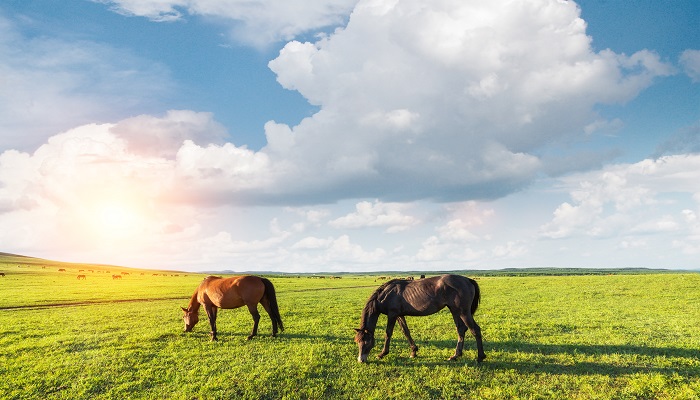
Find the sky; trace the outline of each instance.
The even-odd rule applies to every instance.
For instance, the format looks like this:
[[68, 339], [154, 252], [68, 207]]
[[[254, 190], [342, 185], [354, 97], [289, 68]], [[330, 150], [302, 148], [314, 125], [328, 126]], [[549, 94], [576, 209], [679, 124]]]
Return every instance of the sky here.
[[695, 0], [659, 1], [471, 0], [94, 0], [4, 0], [0, 6], [0, 251], [56, 260], [190, 271], [360, 272], [417, 271], [551, 267], [700, 269], [700, 2]]

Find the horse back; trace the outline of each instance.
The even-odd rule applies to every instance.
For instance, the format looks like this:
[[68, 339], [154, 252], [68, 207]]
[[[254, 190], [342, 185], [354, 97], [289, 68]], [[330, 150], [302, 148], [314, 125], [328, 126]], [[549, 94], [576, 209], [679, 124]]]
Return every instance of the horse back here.
[[381, 313], [414, 316], [421, 316], [433, 314], [447, 307], [465, 308], [474, 310], [475, 293], [475, 289], [470, 279], [457, 275], [442, 275], [413, 281], [405, 280], [393, 280], [384, 285], [382, 293], [378, 297]]
[[198, 289], [198, 299], [201, 304], [212, 304], [220, 308], [228, 309], [241, 307], [245, 305], [254, 305], [258, 303], [266, 290], [263, 282], [259, 277], [253, 276], [238, 276], [226, 278], [216, 277], [209, 276], [203, 281]]
[[380, 287], [377, 297], [379, 311], [384, 314], [392, 315], [423, 316], [433, 314], [439, 311], [447, 305], [439, 292], [438, 281], [438, 276], [424, 279], [411, 281], [400, 279], [391, 280]]

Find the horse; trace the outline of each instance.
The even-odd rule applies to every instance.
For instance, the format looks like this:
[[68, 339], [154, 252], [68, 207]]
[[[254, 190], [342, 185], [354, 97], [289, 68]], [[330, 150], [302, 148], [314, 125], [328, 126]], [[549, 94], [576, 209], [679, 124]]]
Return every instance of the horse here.
[[122, 276], [120, 275], [114, 275], [113, 273], [112, 278], [113, 280], [118, 279], [122, 279]]
[[253, 318], [253, 328], [251, 334], [246, 338], [249, 340], [256, 336], [260, 317], [257, 306], [261, 304], [271, 318], [272, 324], [272, 336], [276, 337], [278, 330], [284, 331], [273, 284], [266, 278], [248, 275], [225, 278], [214, 276], [208, 276], [202, 281], [193, 294], [187, 308], [181, 307], [184, 314], [185, 332], [190, 332], [198, 321], [199, 308], [203, 304], [207, 314], [211, 329], [211, 341], [217, 341], [216, 317], [218, 308], [231, 309], [247, 306], [250, 313]]
[[86, 279], [86, 275], [84, 275], [80, 274], [82, 275], [77, 275], [77, 279], [79, 280], [83, 279], [81, 280], [84, 280]]
[[458, 333], [458, 340], [454, 355], [448, 360], [455, 360], [462, 355], [465, 333], [468, 328], [476, 340], [478, 354], [477, 361], [481, 363], [486, 357], [483, 348], [481, 330], [473, 318], [480, 302], [480, 290], [476, 281], [459, 275], [448, 274], [412, 281], [395, 279], [382, 284], [369, 298], [362, 312], [360, 328], [356, 329], [355, 341], [359, 349], [358, 362], [364, 363], [375, 344], [374, 336], [379, 314], [388, 315], [384, 346], [378, 357], [380, 359], [389, 353], [390, 342], [395, 323], [398, 322], [410, 345], [412, 358], [416, 356], [418, 349], [410, 334], [404, 316], [426, 316], [436, 313], [446, 307], [450, 310]]

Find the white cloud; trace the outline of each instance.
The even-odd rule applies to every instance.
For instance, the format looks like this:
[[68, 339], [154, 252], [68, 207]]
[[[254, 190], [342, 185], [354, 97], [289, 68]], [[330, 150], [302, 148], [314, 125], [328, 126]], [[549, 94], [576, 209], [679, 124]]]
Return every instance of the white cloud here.
[[528, 249], [527, 245], [521, 242], [515, 241], [509, 241], [503, 245], [496, 246], [492, 249], [492, 253], [494, 257], [504, 259], [511, 259], [522, 258], [528, 253]]
[[307, 237], [300, 240], [290, 247], [293, 249], [305, 249], [309, 250], [318, 249], [326, 249], [330, 247], [333, 243], [333, 238], [328, 238], [324, 239], [313, 237]]
[[331, 238], [324, 240], [307, 239], [302, 241], [303, 243], [298, 242], [296, 248], [299, 249], [306, 247], [307, 250], [313, 250], [322, 247], [326, 250], [317, 255], [303, 254], [298, 255], [299, 260], [303, 260], [306, 265], [314, 265], [320, 268], [335, 270], [340, 266], [344, 266], [348, 270], [352, 270], [355, 265], [368, 265], [374, 268], [383, 264], [388, 254], [384, 249], [378, 248], [371, 250], [366, 250], [361, 246], [352, 242], [348, 235], [342, 235], [336, 238]]
[[355, 229], [367, 227], [386, 227], [386, 233], [394, 233], [410, 229], [410, 227], [419, 223], [418, 219], [412, 216], [403, 213], [408, 209], [408, 205], [397, 203], [385, 203], [375, 200], [374, 203], [364, 201], [356, 204], [356, 212], [334, 220], [329, 223], [330, 226], [339, 229]]
[[[316, 184], [303, 186], [325, 197], [342, 186], [345, 197], [378, 197], [400, 200], [431, 198], [445, 201], [497, 198], [529, 184], [546, 167], [534, 153], [557, 139], [576, 133], [584, 137], [602, 124], [594, 109], [597, 104], [625, 103], [651, 84], [655, 77], [673, 74], [673, 67], [660, 61], [658, 55], [644, 49], [627, 57], [607, 50], [595, 54], [585, 31], [586, 26], [575, 3], [534, 0], [515, 3], [503, 1], [426, 3], [417, 1], [383, 2], [360, 1], [346, 26], [314, 43], [293, 41], [287, 44], [269, 65], [285, 88], [296, 90], [322, 110], [295, 127], [268, 125], [268, 137], [273, 139], [266, 152], [279, 154], [278, 148], [285, 148], [284, 160], [295, 166], [298, 174], [316, 179]], [[607, 126], [619, 126], [621, 121], [612, 121]], [[327, 177], [331, 185], [320, 182]]]
[[[173, 110], [163, 117], [142, 115], [118, 122], [111, 130], [125, 140], [132, 154], [176, 161], [176, 177], [187, 182], [187, 189], [180, 197], [194, 201], [209, 199], [211, 203], [313, 204], [351, 198], [380, 198], [384, 201], [494, 199], [528, 186], [547, 167], [534, 153], [555, 139], [576, 131], [585, 136], [586, 128], [600, 120], [594, 113], [595, 104], [627, 101], [651, 83], [653, 77], [670, 73], [670, 67], [660, 62], [657, 55], [644, 50], [627, 57], [608, 51], [593, 52], [576, 4], [538, 0], [517, 3], [497, 1], [480, 4], [458, 2], [426, 3], [408, 0], [400, 2], [359, 2], [346, 27], [312, 43], [290, 42], [270, 64], [282, 86], [298, 91], [321, 110], [293, 127], [271, 121], [264, 126], [268, 143], [260, 152], [223, 142], [225, 130], [207, 114]], [[182, 13], [229, 16], [255, 4], [275, 15], [290, 4], [184, 1], [110, 2], [122, 11], [153, 18]], [[350, 4], [309, 3], [319, 13], [331, 15]], [[44, 50], [72, 66], [80, 59]], [[81, 52], [87, 66], [97, 63], [93, 52]], [[113, 87], [120, 83], [103, 77], [97, 80]], [[406, 223], [391, 225], [393, 231], [406, 228]], [[106, 72], [122, 76], [112, 67]], [[76, 80], [83, 75], [66, 75]]]
[[223, 143], [226, 132], [225, 127], [213, 120], [213, 115], [209, 113], [199, 113], [187, 110], [170, 110], [162, 117], [143, 115], [122, 120], [110, 130], [128, 142], [130, 152], [138, 154], [174, 159], [178, 151], [182, 146], [184, 141], [188, 140], [205, 145], [216, 143], [217, 144]]
[[415, 256], [414, 261], [420, 263], [428, 263], [428, 269], [434, 268], [433, 264], [438, 264], [438, 268], [449, 269], [457, 269], [471, 267], [475, 267], [475, 262], [484, 261], [485, 251], [481, 250], [476, 250], [466, 246], [453, 243], [446, 243], [442, 241], [436, 236], [431, 236], [424, 241]]
[[[666, 214], [656, 215], [659, 211], [673, 207], [674, 203], [664, 204], [663, 196], [674, 194], [684, 194], [689, 199], [700, 192], [700, 155], [694, 154], [663, 157], [655, 160], [648, 159], [634, 164], [621, 164], [608, 166], [599, 171], [572, 175], [561, 179], [573, 201], [563, 203], [555, 210], [552, 221], [541, 227], [541, 233], [543, 237], [556, 239], [579, 235], [590, 236], [601, 236], [635, 234], [644, 234], [675, 231], [679, 230], [679, 224], [675, 217]], [[692, 217], [692, 212], [677, 210], [688, 218]]]
[[186, 14], [218, 19], [230, 25], [235, 39], [255, 46], [263, 46], [282, 40], [290, 40], [298, 35], [308, 32], [339, 25], [344, 22], [357, 0], [290, 0], [284, 1], [264, 0], [98, 0], [111, 5], [112, 9], [123, 14], [147, 17], [152, 20], [170, 22], [184, 19]]
[[694, 83], [700, 82], [700, 50], [695, 50], [689, 49], [684, 51], [681, 55], [679, 60], [686, 73], [691, 79]]

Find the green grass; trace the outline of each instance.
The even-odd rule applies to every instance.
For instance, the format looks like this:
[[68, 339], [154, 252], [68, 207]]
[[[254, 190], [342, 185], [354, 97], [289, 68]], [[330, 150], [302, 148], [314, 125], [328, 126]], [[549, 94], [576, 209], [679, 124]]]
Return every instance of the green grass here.
[[[111, 267], [112, 273], [130, 271], [122, 280], [111, 280], [111, 273], [88, 273], [85, 282], [76, 280], [77, 271], [91, 266], [40, 262], [1, 257], [0, 270], [8, 275], [0, 280], [0, 393], [1, 399], [123, 399], [322, 398], [549, 399], [700, 399], [700, 274], [627, 274], [572, 276], [477, 276], [482, 292], [482, 304], [475, 317], [483, 330], [487, 361], [477, 365], [474, 339], [466, 337], [464, 357], [455, 363], [446, 361], [453, 352], [457, 336], [448, 311], [432, 316], [406, 319], [420, 349], [417, 358], [411, 359], [406, 341], [397, 328], [390, 355], [379, 361], [374, 357], [380, 349], [375, 347], [369, 364], [357, 364], [357, 347], [352, 340], [364, 302], [377, 285], [371, 276], [343, 275], [342, 279], [273, 276], [286, 329], [278, 338], [270, 338], [271, 323], [263, 311], [258, 338], [245, 341], [253, 323], [246, 309], [221, 310], [218, 322], [219, 342], [210, 342], [205, 314], [192, 333], [184, 334], [180, 310], [204, 275], [154, 276], [150, 272]], [[378, 325], [378, 339], [387, 321], [382, 316]]]

